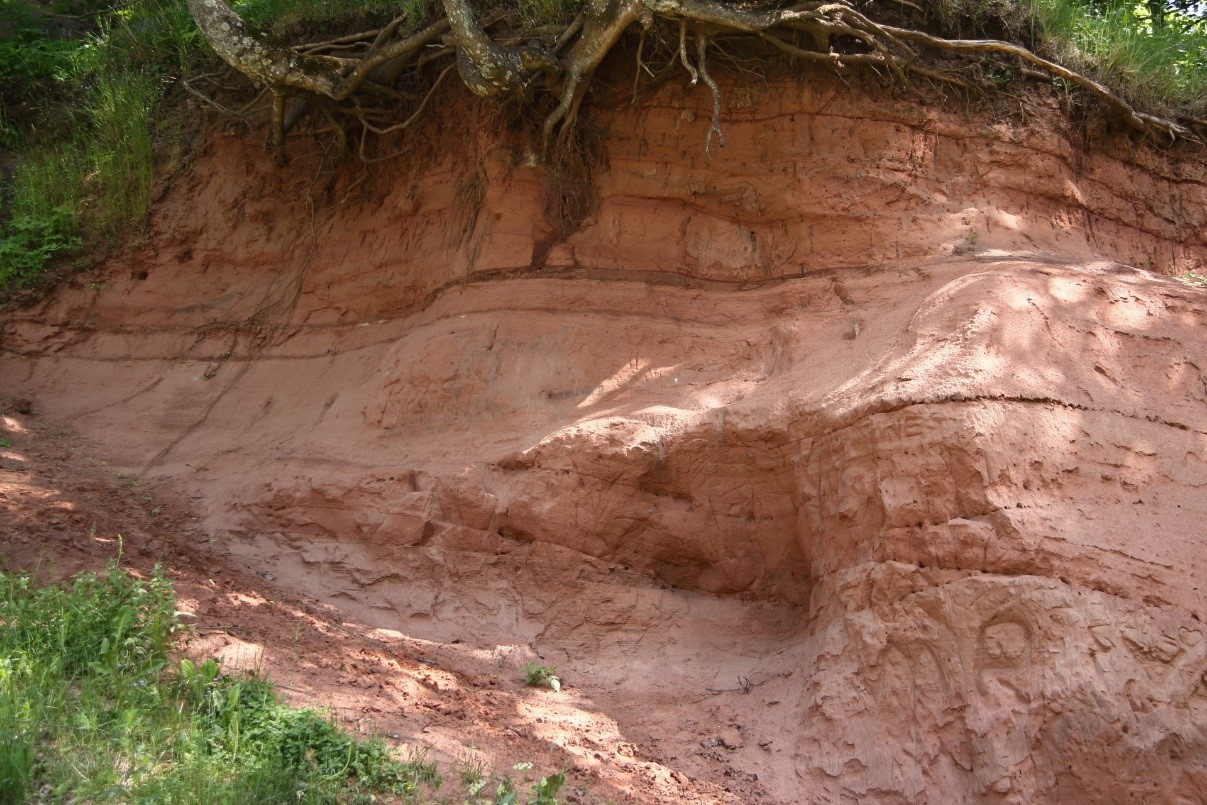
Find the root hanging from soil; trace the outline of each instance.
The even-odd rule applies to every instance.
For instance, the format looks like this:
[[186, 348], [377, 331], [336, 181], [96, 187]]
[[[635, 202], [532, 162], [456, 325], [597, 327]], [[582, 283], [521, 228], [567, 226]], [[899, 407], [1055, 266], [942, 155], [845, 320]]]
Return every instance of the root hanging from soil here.
[[[222, 0], [188, 0], [198, 26], [219, 55], [240, 72], [262, 85], [273, 97], [272, 142], [279, 155], [288, 130], [307, 109], [318, 109], [341, 134], [340, 120], [359, 126], [362, 156], [364, 133], [385, 134], [409, 128], [430, 105], [434, 94], [454, 68], [470, 91], [484, 97], [538, 105], [548, 102], [543, 127], [545, 153], [565, 153], [596, 70], [626, 31], [640, 25], [634, 97], [643, 71], [650, 72], [642, 56], [648, 39], [676, 55], [692, 86], [702, 82], [712, 95], [712, 115], [703, 146], [711, 158], [714, 142], [724, 147], [721, 89], [708, 70], [708, 57], [719, 39], [736, 40], [748, 49], [778, 52], [841, 70], [851, 67], [870, 68], [901, 90], [921, 95], [918, 81], [946, 84], [970, 92], [987, 94], [993, 90], [946, 65], [979, 62], [1014, 68], [1024, 77], [1062, 81], [1092, 96], [1133, 131], [1160, 144], [1202, 139], [1203, 121], [1171, 119], [1143, 112], [1101, 83], [1011, 42], [987, 39], [952, 39], [874, 19], [919, 16], [923, 10], [913, 3], [895, 0], [890, 12], [874, 3], [828, 2], [804, 2], [763, 7], [710, 0], [587, 0], [583, 11], [568, 25], [526, 26], [515, 12], [498, 11], [478, 20], [467, 0], [441, 0], [441, 18], [411, 31], [405, 14], [378, 28], [290, 47], [274, 44], [250, 29]], [[191, 85], [185, 89], [216, 106]]]

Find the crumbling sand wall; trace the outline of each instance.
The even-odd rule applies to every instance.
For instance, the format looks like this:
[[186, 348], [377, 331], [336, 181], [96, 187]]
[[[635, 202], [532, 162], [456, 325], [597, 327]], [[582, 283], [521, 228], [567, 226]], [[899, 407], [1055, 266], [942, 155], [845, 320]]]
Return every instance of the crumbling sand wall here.
[[[1167, 277], [1207, 263], [1207, 163], [1107, 138], [1087, 149], [1041, 103], [1028, 120], [984, 121], [861, 92], [822, 76], [809, 83], [730, 88], [725, 149], [704, 157], [705, 99], [673, 89], [593, 116], [602, 148], [590, 188], [550, 173], [522, 143], [487, 134], [489, 109], [461, 99], [454, 117], [431, 123], [447, 152], [312, 180], [312, 144], [296, 139], [293, 167], [280, 171], [246, 138], [217, 133], [159, 204], [148, 244], [111, 265], [99, 291], [79, 286], [4, 321], [0, 382], [105, 444], [126, 471], [177, 477], [191, 492], [206, 528], [254, 566], [383, 627], [443, 640], [528, 644], [550, 654], [669, 767], [733, 782], [733, 801], [1193, 801], [1207, 797], [1207, 597], [1207, 292]], [[697, 730], [728, 723], [736, 737], [705, 746]], [[581, 221], [565, 197], [586, 192], [595, 202]]]

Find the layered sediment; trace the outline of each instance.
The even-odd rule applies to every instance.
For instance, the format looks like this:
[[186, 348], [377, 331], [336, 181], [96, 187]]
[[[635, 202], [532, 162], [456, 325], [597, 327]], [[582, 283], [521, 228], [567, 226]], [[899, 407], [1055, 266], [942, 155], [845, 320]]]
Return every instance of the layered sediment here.
[[[518, 139], [489, 133], [489, 109], [456, 95], [433, 127], [442, 152], [316, 178], [306, 140], [295, 140], [293, 166], [278, 170], [248, 138], [217, 132], [163, 197], [145, 245], [110, 263], [100, 288], [76, 287], [4, 320], [0, 384], [102, 444], [122, 471], [177, 479], [190, 493], [205, 530], [248, 563], [373, 625], [437, 641], [526, 645], [554, 659], [665, 771], [726, 781], [731, 801], [1194, 801], [1207, 796], [1207, 336], [1207, 292], [1168, 276], [1207, 266], [1207, 162], [1107, 137], [1089, 147], [1039, 101], [1028, 119], [977, 120], [816, 80], [729, 89], [725, 149], [704, 156], [708, 100], [668, 88], [637, 104], [594, 113], [600, 148], [589, 183], [550, 171]], [[699, 740], [717, 723], [730, 730], [718, 744]]]

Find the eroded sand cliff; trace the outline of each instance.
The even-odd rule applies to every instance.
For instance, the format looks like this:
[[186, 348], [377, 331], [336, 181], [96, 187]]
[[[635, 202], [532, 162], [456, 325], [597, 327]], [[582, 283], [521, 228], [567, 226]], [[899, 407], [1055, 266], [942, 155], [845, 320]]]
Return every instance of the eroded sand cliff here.
[[[181, 482], [210, 534], [248, 565], [373, 627], [517, 663], [540, 652], [644, 751], [633, 801], [1203, 801], [1207, 785], [1207, 292], [1162, 275], [1203, 268], [1207, 257], [1207, 162], [1111, 140], [1086, 145], [1038, 106], [1029, 120], [982, 121], [848, 89], [834, 78], [731, 89], [725, 123], [729, 146], [705, 159], [703, 99], [674, 90], [596, 115], [602, 152], [585, 221], [572, 215], [583, 187], [548, 174], [521, 145], [480, 134], [490, 109], [461, 102], [461, 118], [431, 124], [448, 150], [436, 157], [313, 182], [311, 145], [297, 140], [291, 170], [277, 170], [250, 139], [218, 132], [160, 202], [146, 246], [112, 264], [99, 290], [79, 286], [4, 321], [0, 385], [98, 442], [122, 470]], [[587, 739], [564, 748], [587, 766], [595, 749]]]

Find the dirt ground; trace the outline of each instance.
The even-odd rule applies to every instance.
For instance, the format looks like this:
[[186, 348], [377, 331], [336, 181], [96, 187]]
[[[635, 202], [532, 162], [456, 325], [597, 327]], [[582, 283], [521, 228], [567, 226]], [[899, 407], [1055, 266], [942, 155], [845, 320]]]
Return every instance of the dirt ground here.
[[[27, 400], [8, 401], [0, 423], [0, 560], [6, 572], [28, 572], [47, 583], [84, 571], [98, 571], [114, 558], [131, 574], [142, 576], [161, 565], [176, 588], [182, 624], [181, 654], [197, 659], [217, 656], [230, 672], [260, 674], [272, 680], [292, 705], [328, 708], [351, 732], [384, 735], [406, 756], [422, 752], [438, 762], [445, 781], [435, 797], [462, 802], [461, 770], [475, 768], [512, 776], [528, 785], [548, 773], [568, 772], [561, 802], [759, 802], [757, 780], [728, 778], [720, 767], [717, 782], [693, 779], [667, 768], [627, 738], [571, 683], [559, 693], [525, 686], [511, 663], [481, 658], [447, 645], [371, 629], [334, 608], [280, 591], [270, 573], [255, 573], [204, 534], [183, 495], [166, 480], [141, 480], [112, 469], [102, 454], [65, 424], [44, 420]], [[738, 737], [735, 730], [723, 728], [699, 740], [700, 754], [720, 758]], [[586, 763], [566, 752], [567, 746], [590, 749]]]
[[[1207, 294], [1172, 277], [1207, 267], [1207, 163], [1115, 141], [1090, 150], [1067, 126], [964, 118], [889, 97], [849, 92], [838, 78], [732, 92], [725, 152], [710, 160], [700, 148], [709, 102], [670, 88], [646, 105], [609, 110], [593, 213], [562, 239], [556, 177], [525, 157], [521, 142], [484, 137], [491, 109], [471, 101], [450, 109], [439, 159], [401, 158], [363, 182], [349, 169], [312, 183], [301, 139], [289, 171], [264, 158], [259, 138], [214, 131], [156, 206], [145, 241], [111, 260], [95, 277], [0, 319], [0, 398], [10, 396], [0, 456], [0, 547], [11, 565], [57, 576], [116, 557], [140, 573], [163, 561], [179, 590], [191, 653], [268, 674], [289, 695], [442, 761], [451, 802], [461, 767], [569, 773], [563, 801], [665, 803], [1202, 801], [1207, 794], [1207, 612], [1204, 595], [1207, 469]], [[560, 667], [563, 691], [526, 687], [519, 668], [530, 662]]]

